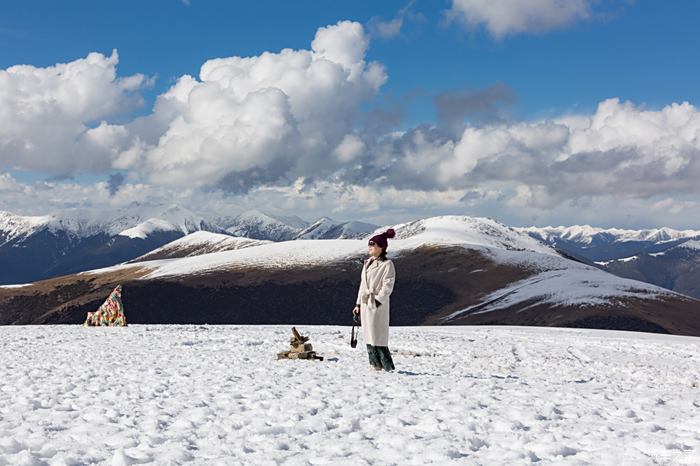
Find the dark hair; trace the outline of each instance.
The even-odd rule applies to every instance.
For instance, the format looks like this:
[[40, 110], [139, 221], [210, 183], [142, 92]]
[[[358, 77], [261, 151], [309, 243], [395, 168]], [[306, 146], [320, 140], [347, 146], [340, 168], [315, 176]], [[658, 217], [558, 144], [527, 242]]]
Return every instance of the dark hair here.
[[380, 255], [377, 257], [380, 258], [381, 260], [385, 260], [387, 259], [386, 254], [387, 254], [387, 250], [386, 249], [382, 249], [382, 251]]

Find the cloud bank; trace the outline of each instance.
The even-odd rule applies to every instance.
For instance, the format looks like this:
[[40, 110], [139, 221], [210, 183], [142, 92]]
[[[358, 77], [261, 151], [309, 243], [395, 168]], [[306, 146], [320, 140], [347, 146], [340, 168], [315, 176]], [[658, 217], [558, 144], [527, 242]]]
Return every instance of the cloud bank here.
[[[501, 83], [480, 90], [470, 88], [438, 94], [434, 101], [439, 120], [397, 132], [386, 128], [362, 128], [363, 105], [374, 101], [388, 77], [383, 64], [366, 60], [370, 38], [361, 24], [343, 21], [317, 30], [307, 49], [266, 52], [256, 56], [216, 58], [204, 62], [197, 77], [184, 75], [157, 98], [150, 114], [126, 122], [124, 116], [144, 102], [139, 93], [153, 82], [143, 75], [117, 76], [118, 52], [108, 57], [97, 52], [69, 63], [42, 68], [23, 65], [0, 70], [0, 209], [31, 213], [62, 207], [98, 208], [125, 205], [136, 201], [179, 202], [192, 209], [222, 211], [261, 207], [311, 218], [328, 213], [380, 223], [389, 219], [459, 212], [496, 217], [504, 221], [521, 224], [579, 218], [613, 222], [623, 206], [629, 216], [615, 224], [621, 226], [654, 221], [680, 227], [699, 227], [688, 221], [698, 210], [700, 163], [700, 112], [687, 101], [653, 109], [614, 98], [601, 101], [593, 114], [565, 114], [553, 119], [511, 122], [501, 110], [517, 99], [511, 90]], [[56, 175], [39, 182], [22, 182], [12, 173], [19, 171], [38, 171]], [[75, 181], [84, 173], [99, 174], [103, 181], [87, 183]]]
[[456, 140], [433, 130], [418, 127], [394, 141], [380, 145], [375, 150], [384, 151], [384, 159], [393, 161], [386, 166], [387, 183], [399, 186], [420, 184], [423, 189], [466, 188], [473, 186], [506, 184], [517, 189], [520, 194], [513, 200], [544, 208], [552, 207], [563, 201], [585, 196], [614, 195], [641, 199], [668, 193], [699, 193], [700, 187], [695, 181], [700, 173], [700, 112], [690, 103], [672, 104], [658, 110], [648, 110], [615, 98], [602, 101], [593, 115], [566, 115], [551, 120], [467, 126]]

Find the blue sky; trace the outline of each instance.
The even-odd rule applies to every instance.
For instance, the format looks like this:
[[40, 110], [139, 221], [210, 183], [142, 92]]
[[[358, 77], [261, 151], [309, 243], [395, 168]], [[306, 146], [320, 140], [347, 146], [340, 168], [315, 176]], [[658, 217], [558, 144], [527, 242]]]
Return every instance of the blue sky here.
[[[482, 88], [499, 81], [513, 89], [518, 99], [514, 114], [522, 118], [532, 118], [572, 109], [593, 110], [600, 100], [614, 96], [653, 106], [686, 100], [697, 103], [700, 93], [697, 81], [700, 64], [694, 57], [700, 49], [696, 18], [700, 15], [700, 3], [691, 0], [661, 1], [640, 0], [635, 2], [604, 2], [607, 17], [544, 34], [523, 35], [497, 40], [480, 31], [463, 31], [459, 26], [443, 24], [443, 12], [450, 7], [447, 1], [416, 1], [410, 9], [426, 18], [408, 20], [401, 37], [373, 41], [367, 57], [384, 62], [391, 77], [381, 93], [399, 96], [425, 91], [410, 108], [409, 125], [435, 118], [430, 96], [441, 91], [469, 86]], [[93, 50], [109, 54], [114, 47], [120, 52], [119, 74], [143, 73], [159, 78], [149, 95], [151, 99], [182, 74], [197, 75], [200, 66], [208, 58], [255, 55], [284, 48], [305, 48], [318, 27], [349, 18], [367, 25], [372, 18], [391, 20], [407, 1], [274, 1], [236, 2], [192, 0], [189, 5], [176, 0], [102, 2], [74, 1], [68, 6], [54, 1], [6, 2], [0, 22], [0, 69], [25, 62], [39, 67], [74, 60]]]
[[[637, 115], [646, 110], [657, 111], [674, 104], [699, 102], [697, 52], [700, 48], [700, 36], [695, 25], [700, 5], [693, 1], [580, 1], [590, 14], [552, 26], [536, 16], [524, 30], [510, 29], [500, 36], [483, 21], [448, 20], [448, 11], [456, 11], [458, 1], [279, 1], [233, 2], [196, 0], [128, 1], [114, 2], [73, 1], [68, 5], [50, 1], [7, 2], [0, 16], [0, 70], [24, 63], [40, 69], [78, 60], [95, 51], [107, 57], [118, 49], [117, 77], [140, 75], [153, 80], [135, 91], [144, 103], [81, 122], [84, 128], [95, 127], [103, 120], [113, 125], [127, 125], [137, 117], [152, 114], [156, 97], [168, 91], [183, 74], [199, 77], [200, 67], [209, 59], [228, 57], [253, 57], [287, 48], [307, 50], [318, 29], [346, 20], [360, 23], [369, 41], [363, 60], [382, 64], [388, 78], [369, 96], [358, 97], [353, 119], [346, 131], [365, 132], [368, 111], [379, 109], [399, 115], [386, 130], [412, 134], [422, 126], [439, 125], [435, 96], [463, 92], [482, 93], [496, 85], [510, 97], [490, 101], [485, 122], [482, 114], [457, 110], [460, 124], [480, 128], [496, 121], [504, 125], [555, 119], [567, 115], [595, 115], [599, 105], [608, 98], [630, 103]], [[472, 169], [470, 183], [416, 181], [416, 175], [407, 175], [380, 188], [431, 190], [465, 189], [484, 203], [464, 206], [464, 214], [488, 214], [511, 224], [539, 220], [572, 222], [571, 204], [592, 206], [586, 221], [611, 224], [615, 217], [597, 215], [596, 193], [586, 192], [554, 195], [555, 187], [525, 179], [509, 186], [501, 176], [482, 178]], [[662, 223], [684, 226], [688, 208], [694, 208], [698, 194], [681, 181], [666, 178], [664, 190], [614, 193], [607, 187], [600, 195], [635, 203], [640, 215], [621, 222], [631, 226]], [[129, 175], [127, 183], [153, 183], [141, 168], [70, 163], [47, 167], [39, 163], [22, 164], [18, 155], [0, 157], [0, 166], [15, 182], [31, 184], [57, 174], [70, 174], [78, 184], [95, 184], [118, 171]], [[384, 215], [401, 220], [415, 211], [422, 215], [455, 211], [453, 206], [432, 209], [427, 203], [418, 209], [397, 209], [393, 215], [382, 214], [380, 207], [365, 219], [377, 221]], [[644, 219], [649, 205], [672, 199], [680, 216]], [[299, 210], [308, 216], [336, 210], [341, 217], [361, 215], [361, 211], [337, 207], [331, 201], [316, 210]], [[504, 201], [524, 194], [534, 203], [525, 207], [534, 209], [525, 218], [517, 213], [522, 209]], [[379, 25], [402, 17], [400, 32], [383, 38], [377, 31]], [[362, 140], [369, 160], [377, 160], [375, 141]], [[36, 210], [14, 204], [7, 197], [0, 209]], [[538, 186], [544, 186], [548, 199], [535, 201]], [[480, 14], [469, 0], [463, 0], [470, 15]], [[632, 143], [624, 136], [624, 147], [653, 144], [647, 141]], [[526, 0], [535, 3], [558, 5], [558, 0]], [[694, 166], [695, 158], [684, 153], [684, 162]], [[465, 138], [453, 133], [455, 146]], [[19, 135], [5, 135], [8, 142]], [[210, 183], [220, 188], [220, 179]], [[506, 149], [499, 157], [511, 155]]]

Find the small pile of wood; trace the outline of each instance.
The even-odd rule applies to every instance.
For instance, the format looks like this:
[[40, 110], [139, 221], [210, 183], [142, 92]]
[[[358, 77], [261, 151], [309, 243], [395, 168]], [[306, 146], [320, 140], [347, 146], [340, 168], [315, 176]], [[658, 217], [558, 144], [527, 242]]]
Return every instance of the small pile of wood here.
[[290, 342], [291, 350], [280, 352], [277, 355], [277, 359], [312, 359], [323, 360], [323, 356], [318, 356], [309, 342], [308, 344], [309, 337], [303, 336], [299, 333], [295, 327], [292, 327], [292, 337]]

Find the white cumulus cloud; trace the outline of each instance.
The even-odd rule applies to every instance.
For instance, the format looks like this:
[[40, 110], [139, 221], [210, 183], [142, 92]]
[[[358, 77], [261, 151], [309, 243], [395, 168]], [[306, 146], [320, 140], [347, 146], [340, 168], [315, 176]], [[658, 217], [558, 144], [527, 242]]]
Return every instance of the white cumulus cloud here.
[[112, 125], [107, 122], [111, 117], [130, 111], [142, 103], [138, 90], [151, 84], [151, 80], [140, 74], [118, 78], [116, 74], [118, 55], [115, 49], [110, 57], [94, 52], [81, 59], [42, 68], [29, 65], [16, 65], [0, 71], [0, 163], [15, 168], [63, 173], [75, 170], [98, 171], [108, 169], [114, 155], [126, 141], [127, 133], [120, 125]]
[[455, 141], [420, 127], [403, 135], [399, 140], [374, 148], [386, 162], [386, 183], [404, 188], [421, 186], [426, 189], [469, 188], [475, 186], [488, 187], [494, 184], [507, 184], [515, 193], [512, 200], [517, 204], [548, 208], [579, 197], [608, 195], [639, 199], [676, 193], [700, 193], [700, 112], [688, 102], [671, 104], [653, 111], [613, 98], [601, 102], [593, 115], [566, 115], [556, 119], [530, 122], [519, 122], [467, 127]]
[[[133, 151], [124, 153], [115, 163], [116, 168], [137, 168], [148, 174], [153, 182], [164, 185], [209, 186], [219, 184], [232, 190], [247, 189], [256, 181], [272, 182], [283, 178], [289, 180], [310, 172], [316, 175], [332, 172], [356, 153], [357, 145], [350, 135], [361, 103], [373, 97], [387, 78], [382, 64], [364, 61], [369, 39], [360, 23], [342, 21], [318, 30], [309, 50], [285, 49], [277, 53], [267, 52], [251, 57], [229, 57], [209, 60], [202, 65], [198, 79], [185, 75], [168, 91], [159, 97], [152, 115], [134, 123], [132, 129], [142, 141], [151, 141], [138, 158]], [[335, 151], [336, 157], [329, 157]]]

